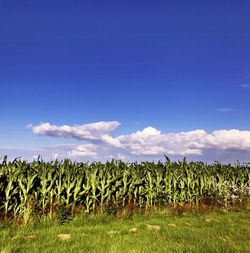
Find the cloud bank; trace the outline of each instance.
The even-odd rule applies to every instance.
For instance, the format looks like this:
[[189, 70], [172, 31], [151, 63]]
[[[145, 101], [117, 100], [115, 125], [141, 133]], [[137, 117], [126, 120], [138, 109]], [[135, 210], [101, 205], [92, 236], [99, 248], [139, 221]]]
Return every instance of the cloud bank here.
[[240, 153], [245, 157], [250, 157], [250, 131], [241, 131], [236, 129], [226, 130], [219, 130], [209, 133], [202, 129], [198, 129], [193, 131], [180, 132], [176, 133], [167, 132], [163, 132], [153, 127], [147, 127], [131, 134], [125, 135], [113, 136], [120, 123], [116, 121], [112, 121], [106, 122], [103, 121], [99, 122], [72, 126], [66, 125], [58, 126], [47, 123], [43, 123], [35, 126], [29, 125], [35, 135], [77, 139], [81, 142], [79, 145], [69, 145], [65, 150], [65, 145], [62, 150], [61, 148], [54, 149], [54, 155], [63, 158], [90, 160], [108, 160], [113, 158], [127, 160], [127, 161], [160, 159], [165, 154], [171, 157], [187, 157], [205, 160], [210, 156], [215, 158], [212, 160], [221, 160], [231, 158], [235, 161], [241, 158]]

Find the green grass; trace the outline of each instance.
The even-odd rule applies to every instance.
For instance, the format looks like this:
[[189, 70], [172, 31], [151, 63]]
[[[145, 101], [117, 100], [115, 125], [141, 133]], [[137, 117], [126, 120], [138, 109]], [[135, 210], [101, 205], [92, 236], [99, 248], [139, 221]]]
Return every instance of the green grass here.
[[[131, 218], [118, 220], [111, 216], [104, 215], [86, 216], [79, 216], [64, 225], [60, 225], [56, 222], [50, 223], [46, 221], [27, 226], [8, 226], [5, 224], [1, 224], [0, 233], [0, 253], [15, 252], [50, 252], [54, 253], [63, 252], [94, 252], [99, 253], [120, 252], [141, 252], [145, 253], [164, 252], [240, 252], [245, 253], [250, 252], [250, 212], [246, 210], [238, 212], [213, 212], [204, 214], [190, 213], [180, 216], [174, 215], [167, 212], [157, 212], [149, 214], [134, 214]], [[160, 231], [148, 231], [147, 226], [148, 224], [160, 226]], [[58, 240], [58, 234], [70, 234], [70, 239], [64, 241]], [[138, 229], [136, 233], [128, 232], [132, 228]]]

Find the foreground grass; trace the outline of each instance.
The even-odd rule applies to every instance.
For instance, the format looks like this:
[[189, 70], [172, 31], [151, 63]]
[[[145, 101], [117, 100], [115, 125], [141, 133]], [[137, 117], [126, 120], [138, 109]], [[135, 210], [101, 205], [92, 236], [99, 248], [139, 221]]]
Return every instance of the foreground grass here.
[[103, 215], [76, 217], [67, 224], [61, 225], [56, 223], [42, 222], [32, 225], [26, 227], [1, 225], [0, 232], [0, 253], [19, 252], [51, 252], [55, 253], [64, 252], [94, 252], [98, 253], [105, 252], [141, 252], [145, 253], [150, 252], [235, 252], [250, 252], [250, 212], [246, 210], [238, 212], [215, 212], [203, 214], [194, 214], [190, 213], [180, 216], [173, 215], [166, 212], [162, 212], [147, 214], [136, 214], [131, 218], [118, 220], [111, 216]]

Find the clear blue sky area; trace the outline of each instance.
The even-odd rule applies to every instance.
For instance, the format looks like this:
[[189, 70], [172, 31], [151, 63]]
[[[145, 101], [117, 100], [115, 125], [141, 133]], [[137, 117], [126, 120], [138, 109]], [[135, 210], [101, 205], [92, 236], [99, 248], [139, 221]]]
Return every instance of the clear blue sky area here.
[[203, 129], [209, 132], [222, 129], [250, 130], [250, 1], [245, 0], [237, 1], [226, 0], [217, 1], [89, 1], [0, 0], [0, 146], [8, 147], [13, 146], [23, 147], [64, 142], [63, 140], [36, 136], [25, 126], [30, 123], [35, 124], [46, 122], [57, 125], [65, 124], [70, 125], [115, 120], [121, 123], [115, 134], [128, 134], [145, 127], [152, 126], [164, 132], [176, 132]]

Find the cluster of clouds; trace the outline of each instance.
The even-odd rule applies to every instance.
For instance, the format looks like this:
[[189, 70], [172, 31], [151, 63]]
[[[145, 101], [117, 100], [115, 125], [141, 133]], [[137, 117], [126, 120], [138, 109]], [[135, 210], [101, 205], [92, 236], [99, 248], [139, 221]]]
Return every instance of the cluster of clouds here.
[[[162, 158], [164, 154], [174, 157], [195, 157], [203, 159], [210, 155], [215, 158], [214, 154], [230, 157], [234, 154], [244, 154], [249, 157], [250, 151], [250, 131], [242, 131], [234, 129], [228, 130], [219, 130], [209, 133], [202, 129], [192, 131], [173, 133], [163, 132], [153, 127], [148, 127], [130, 134], [114, 136], [115, 130], [119, 127], [120, 123], [116, 121], [102, 121], [94, 123], [70, 126], [68, 125], [57, 126], [49, 123], [43, 123], [35, 126], [29, 125], [35, 135], [77, 139], [81, 144], [57, 146], [54, 150], [53, 157], [58, 156], [64, 158], [91, 160], [98, 160], [121, 159], [129, 161], [136, 160], [149, 160]], [[235, 161], [239, 157], [234, 157]]]

